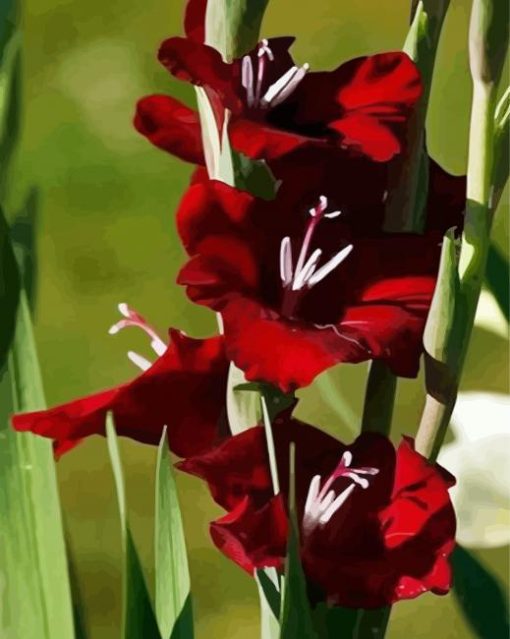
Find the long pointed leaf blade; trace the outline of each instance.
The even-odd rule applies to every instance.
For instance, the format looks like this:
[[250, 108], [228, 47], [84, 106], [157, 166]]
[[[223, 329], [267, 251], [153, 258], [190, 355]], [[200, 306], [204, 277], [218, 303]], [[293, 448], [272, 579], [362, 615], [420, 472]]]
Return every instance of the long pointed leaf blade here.
[[454, 585], [453, 592], [468, 622], [479, 639], [508, 639], [510, 632], [508, 602], [508, 597], [494, 576], [467, 550], [457, 545], [452, 557], [454, 576]]
[[289, 509], [289, 533], [285, 573], [282, 590], [283, 594], [280, 621], [280, 639], [313, 639], [317, 636], [313, 624], [307, 592], [306, 578], [301, 564], [299, 544], [299, 535], [296, 511], [295, 492], [295, 445], [291, 443], [290, 452]]
[[120, 635], [121, 639], [161, 639], [160, 635], [143, 574], [141, 565], [128, 524], [124, 478], [119, 448], [112, 415], [108, 414], [106, 426], [107, 444], [116, 489], [121, 529], [121, 534], [124, 562], [123, 601], [122, 627]]
[[162, 639], [193, 639], [193, 625], [190, 580], [184, 532], [176, 485], [169, 452], [165, 427], [159, 444], [156, 471], [156, 502], [155, 545], [156, 615]]
[[16, 311], [18, 306], [20, 294], [20, 279], [15, 257], [11, 242], [9, 236], [9, 229], [2, 211], [0, 207], [0, 319], [0, 373], [6, 362], [7, 355], [14, 337], [16, 321]]
[[5, 586], [2, 590], [0, 637], [7, 639], [17, 639], [21, 637], [35, 637], [42, 639], [68, 639], [74, 636], [70, 589], [55, 467], [50, 442], [28, 433], [16, 433], [10, 428], [9, 421], [11, 412], [40, 409], [45, 405], [29, 310], [25, 295], [22, 293], [17, 316], [16, 331], [7, 366], [0, 383], [0, 570]]

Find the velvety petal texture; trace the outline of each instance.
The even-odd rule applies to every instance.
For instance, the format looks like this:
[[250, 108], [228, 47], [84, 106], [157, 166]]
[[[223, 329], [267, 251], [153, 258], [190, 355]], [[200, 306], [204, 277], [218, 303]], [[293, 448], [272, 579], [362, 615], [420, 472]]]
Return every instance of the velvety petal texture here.
[[[211, 524], [211, 535], [215, 544], [227, 556], [249, 572], [264, 566], [283, 567], [287, 529], [286, 505], [288, 496], [289, 444], [296, 444], [296, 492], [298, 521], [301, 525], [301, 554], [307, 577], [315, 592], [331, 604], [368, 608], [389, 605], [400, 599], [408, 599], [430, 590], [439, 594], [447, 592], [451, 583], [451, 572], [448, 560], [454, 544], [455, 518], [448, 492], [455, 480], [439, 466], [430, 464], [414, 450], [412, 440], [405, 439], [396, 451], [387, 438], [377, 434], [363, 434], [348, 447], [320, 430], [291, 418], [286, 413], [275, 420], [273, 431], [281, 493], [274, 495], [270, 476], [264, 429], [256, 427], [233, 437], [207, 452], [180, 462], [178, 468], [206, 480], [215, 499], [228, 513]], [[343, 501], [333, 513], [311, 527], [308, 519], [313, 511], [313, 484], [334, 492], [325, 507], [343, 494]]]
[[172, 328], [168, 348], [149, 369], [129, 383], [64, 404], [48, 410], [15, 415], [12, 420], [14, 428], [19, 431], [29, 431], [52, 439], [57, 457], [71, 449], [83, 439], [94, 434], [105, 435], [106, 414], [112, 411], [118, 434], [141, 442], [155, 445], [159, 443], [164, 425], [168, 426], [168, 439], [171, 450], [180, 456], [197, 454], [220, 440], [225, 432], [223, 426], [228, 364], [224, 351], [224, 344], [221, 337], [200, 340], [191, 338]]
[[[312, 171], [306, 176], [304, 164], [292, 177], [286, 170], [276, 200], [267, 202], [219, 182], [198, 180], [185, 194], [177, 214], [178, 231], [191, 260], [180, 271], [178, 282], [186, 286], [190, 298], [221, 313], [224, 319], [226, 354], [245, 372], [248, 380], [272, 382], [286, 392], [308, 384], [323, 370], [340, 362], [354, 363], [370, 359], [384, 359], [397, 375], [416, 376], [422, 348], [422, 333], [435, 286], [443, 230], [432, 230], [423, 236], [386, 234], [381, 231], [382, 218], [373, 214], [373, 191], [365, 195], [354, 179], [341, 182], [333, 176], [324, 183], [314, 181]], [[304, 284], [297, 284], [299, 267], [304, 273], [304, 262], [319, 250], [316, 272], [342, 250], [350, 251], [346, 258], [324, 275]], [[321, 199], [321, 191], [328, 194], [328, 206], [333, 209], [332, 218], [311, 222], [309, 207]], [[282, 245], [285, 241], [292, 284], [282, 281]], [[313, 222], [313, 235], [300, 267], [297, 258]]]
[[204, 163], [200, 124], [197, 112], [168, 96], [162, 95], [151, 95], [138, 101], [134, 123], [135, 128], [153, 144], [182, 160], [200, 165]]

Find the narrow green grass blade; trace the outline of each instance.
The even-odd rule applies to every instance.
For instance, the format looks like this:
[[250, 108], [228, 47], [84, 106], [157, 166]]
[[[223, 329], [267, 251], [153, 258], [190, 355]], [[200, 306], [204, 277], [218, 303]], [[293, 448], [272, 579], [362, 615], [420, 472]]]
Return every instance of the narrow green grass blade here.
[[5, 50], [9, 42], [16, 30], [19, 16], [19, 4], [18, 0], [0, 0], [0, 63], [2, 63]]
[[106, 424], [107, 444], [116, 488], [119, 511], [124, 562], [123, 595], [123, 609], [122, 626], [120, 634], [121, 639], [161, 639], [143, 574], [141, 565], [128, 524], [126, 504], [125, 485], [118, 443], [112, 416], [109, 413]]
[[20, 279], [15, 257], [9, 235], [9, 229], [1, 208], [0, 209], [0, 321], [0, 376], [2, 370], [6, 363], [8, 353], [14, 336], [16, 320], [16, 311], [18, 306], [20, 294]]
[[488, 571], [484, 567], [471, 552], [457, 545], [452, 557], [454, 575], [454, 583], [453, 592], [468, 622], [479, 639], [508, 639], [510, 632], [508, 602], [508, 594], [504, 592], [501, 586], [493, 575]]
[[307, 592], [306, 580], [301, 563], [299, 545], [299, 535], [296, 511], [295, 488], [295, 445], [291, 443], [290, 450], [289, 511], [289, 533], [285, 573], [282, 590], [283, 594], [280, 621], [280, 639], [315, 639], [317, 635], [314, 628]]
[[20, 210], [10, 225], [10, 233], [13, 246], [23, 281], [23, 286], [26, 292], [31, 310], [35, 308], [36, 302], [38, 278], [37, 277], [37, 248], [36, 235], [38, 226], [39, 208], [39, 190], [34, 187], [30, 189]]
[[25, 296], [22, 292], [17, 318], [15, 338], [0, 385], [0, 579], [2, 583], [0, 633], [1, 639], [14, 639], [34, 637], [38, 639], [68, 639], [74, 637], [72, 609], [64, 540], [55, 469], [50, 441], [25, 433], [15, 433], [10, 427], [9, 418], [12, 412], [44, 408], [44, 399], [29, 310]]
[[190, 580], [184, 532], [176, 485], [169, 452], [165, 427], [159, 444], [156, 471], [156, 506], [155, 529], [155, 601], [156, 615], [162, 639], [192, 639], [194, 635], [193, 626]]

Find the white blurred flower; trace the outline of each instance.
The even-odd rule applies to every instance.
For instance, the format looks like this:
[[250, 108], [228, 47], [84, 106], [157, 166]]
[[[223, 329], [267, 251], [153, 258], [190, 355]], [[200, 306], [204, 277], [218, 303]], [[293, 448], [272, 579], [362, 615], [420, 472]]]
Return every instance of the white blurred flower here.
[[460, 393], [452, 421], [452, 428], [456, 441], [444, 446], [439, 457], [439, 463], [457, 477], [457, 485], [450, 491], [458, 519], [457, 541], [467, 547], [490, 548], [510, 544], [510, 396], [492, 393], [470, 392]]

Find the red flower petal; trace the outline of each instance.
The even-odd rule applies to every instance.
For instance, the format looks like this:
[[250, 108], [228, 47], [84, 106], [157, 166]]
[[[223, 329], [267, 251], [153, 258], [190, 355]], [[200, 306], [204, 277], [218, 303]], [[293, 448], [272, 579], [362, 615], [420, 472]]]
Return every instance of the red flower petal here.
[[207, 4], [207, 0], [188, 0], [185, 10], [184, 25], [185, 32], [188, 38], [197, 42], [203, 43], [205, 39], [205, 19]]
[[283, 156], [299, 148], [312, 145], [326, 148], [326, 141], [305, 136], [298, 133], [281, 129], [259, 122], [237, 118], [232, 121], [229, 127], [229, 132], [232, 145], [236, 150], [252, 158], [270, 160]]
[[[414, 450], [414, 442], [406, 437], [400, 445], [397, 452], [397, 463], [395, 475], [395, 481], [391, 505], [381, 515], [381, 520], [384, 526], [385, 536], [385, 542], [388, 548], [394, 548], [405, 543], [408, 539], [421, 533], [426, 526], [430, 524], [432, 518], [446, 508], [450, 512], [451, 520], [452, 536], [455, 531], [455, 518], [449, 495], [448, 489], [455, 484], [455, 479], [444, 469], [436, 464], [432, 464], [425, 458]], [[430, 530], [429, 534], [434, 535], [436, 531]]]
[[211, 89], [221, 100], [224, 107], [234, 110], [238, 110], [240, 103], [235, 88], [237, 83], [233, 77], [233, 66], [225, 63], [217, 50], [207, 45], [186, 38], [174, 37], [163, 41], [158, 54], [159, 61], [177, 78], [195, 85]]
[[342, 144], [346, 147], [366, 155], [375, 161], [384, 162], [389, 160], [400, 152], [401, 145], [397, 137], [388, 127], [381, 123], [376, 119], [363, 114], [353, 113], [355, 114], [345, 116], [331, 123], [329, 126], [342, 136]]
[[337, 100], [347, 113], [361, 112], [386, 122], [403, 120], [406, 110], [414, 105], [421, 96], [422, 88], [419, 71], [416, 66], [406, 54], [401, 52], [389, 52], [350, 61], [340, 67], [335, 73], [349, 80], [344, 82], [337, 92]]
[[134, 123], [136, 130], [149, 139], [151, 143], [185, 161], [195, 164], [204, 164], [199, 117], [197, 113], [171, 97], [163, 95], [152, 95], [141, 99], [137, 104], [136, 113]]
[[255, 568], [270, 567], [282, 567], [287, 541], [288, 530], [287, 518], [281, 496], [272, 498], [259, 509], [255, 508], [248, 497], [241, 501], [235, 509], [223, 517], [211, 523], [210, 532], [214, 543], [225, 555], [251, 574]]
[[168, 425], [168, 437], [171, 450], [181, 456], [196, 454], [208, 448], [220, 439], [220, 422], [223, 412], [228, 366], [224, 353], [223, 339], [219, 337], [202, 340], [192, 339], [175, 330], [170, 330], [170, 345], [165, 353], [148, 370], [131, 382], [48, 410], [16, 415], [12, 419], [15, 430], [28, 431], [54, 439], [55, 453], [60, 456], [84, 438], [94, 434], [104, 435], [106, 414], [110, 410], [113, 414], [118, 434], [149, 444], [158, 444], [164, 425]]

